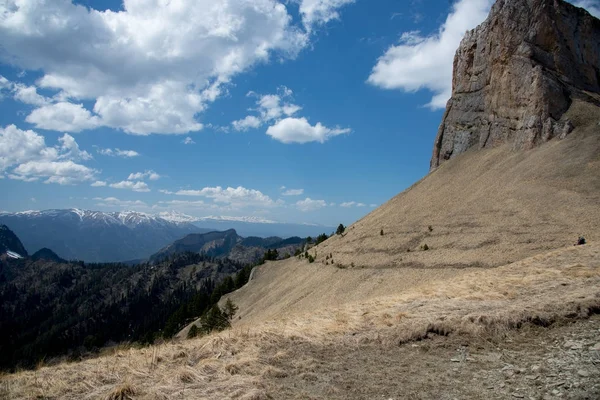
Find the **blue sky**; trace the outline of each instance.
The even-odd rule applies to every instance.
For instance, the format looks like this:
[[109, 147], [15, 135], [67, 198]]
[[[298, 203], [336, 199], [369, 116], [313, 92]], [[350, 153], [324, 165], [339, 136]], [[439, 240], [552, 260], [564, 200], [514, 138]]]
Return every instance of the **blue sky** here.
[[[105, 211], [133, 210], [151, 213], [174, 211], [200, 217], [211, 215], [262, 218], [277, 221], [330, 225], [353, 222], [427, 174], [433, 142], [451, 88], [452, 57], [464, 32], [484, 20], [492, 0], [377, 0], [229, 0], [182, 0], [70, 1], [10, 0], [0, 3], [0, 188], [3, 193], [0, 211], [75, 207]], [[574, 2], [599, 16], [598, 0]]]

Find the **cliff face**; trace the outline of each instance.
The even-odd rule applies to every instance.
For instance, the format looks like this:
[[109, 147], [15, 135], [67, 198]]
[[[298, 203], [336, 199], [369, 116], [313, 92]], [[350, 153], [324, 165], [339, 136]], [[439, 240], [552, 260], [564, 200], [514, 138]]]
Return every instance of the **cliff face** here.
[[453, 94], [449, 101], [435, 142], [431, 164], [432, 171], [447, 160], [474, 147], [479, 149], [509, 143], [516, 149], [529, 149], [556, 137], [563, 138], [574, 129], [572, 122], [562, 117], [575, 98], [600, 105], [600, 21], [585, 11], [561, 0], [497, 0], [487, 20], [475, 29], [467, 33], [454, 57]]

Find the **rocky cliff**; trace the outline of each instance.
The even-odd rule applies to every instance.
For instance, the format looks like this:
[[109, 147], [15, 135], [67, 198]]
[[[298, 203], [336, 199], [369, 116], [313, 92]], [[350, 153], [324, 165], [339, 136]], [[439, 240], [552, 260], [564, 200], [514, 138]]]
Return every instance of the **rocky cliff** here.
[[509, 143], [516, 149], [529, 149], [554, 138], [565, 138], [575, 127], [564, 115], [576, 98], [600, 106], [600, 21], [585, 11], [561, 0], [497, 0], [487, 20], [474, 30], [467, 32], [455, 56], [453, 79], [453, 94], [449, 101], [435, 142], [431, 164], [432, 171], [445, 161], [474, 147], [479, 149]]

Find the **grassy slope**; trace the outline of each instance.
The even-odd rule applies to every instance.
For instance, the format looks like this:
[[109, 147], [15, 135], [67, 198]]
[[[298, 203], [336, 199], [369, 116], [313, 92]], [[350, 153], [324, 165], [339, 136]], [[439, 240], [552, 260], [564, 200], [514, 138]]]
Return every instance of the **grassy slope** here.
[[[450, 162], [351, 227], [345, 237], [334, 237], [316, 248], [317, 260], [313, 265], [295, 259], [262, 265], [249, 285], [231, 295], [240, 308], [240, 317], [232, 330], [202, 338], [160, 345], [152, 348], [116, 350], [113, 354], [76, 364], [63, 364], [3, 377], [0, 392], [10, 398], [117, 398], [130, 392], [135, 399], [166, 398], [237, 398], [241, 399], [290, 398], [284, 393], [300, 393], [296, 388], [281, 388], [280, 380], [299, 372], [306, 375], [319, 369], [314, 363], [328, 364], [327, 376], [307, 375], [303, 382], [315, 382], [309, 392], [316, 398], [362, 398], [335, 384], [346, 368], [324, 354], [312, 361], [293, 354], [298, 344], [360, 355], [369, 346], [380, 349], [395, 348], [398, 344], [439, 334], [487, 340], [528, 322], [540, 324], [586, 316], [600, 310], [600, 179], [600, 111], [578, 104], [569, 113], [578, 128], [567, 140], [552, 142], [528, 152], [512, 152], [504, 148], [468, 153]], [[432, 399], [436, 385], [409, 380], [404, 389]], [[363, 393], [372, 394], [387, 385], [367, 376], [361, 382]], [[435, 375], [434, 382], [457, 389], [452, 376]], [[571, 246], [581, 232], [590, 242], [589, 246]], [[329, 254], [346, 269], [324, 264], [325, 254]], [[507, 398], [502, 392], [479, 393], [482, 398]], [[418, 376], [429, 367], [413, 363], [410, 368]], [[407, 247], [414, 250], [426, 242], [432, 250], [406, 252]], [[530, 394], [540, 393], [531, 382]]]

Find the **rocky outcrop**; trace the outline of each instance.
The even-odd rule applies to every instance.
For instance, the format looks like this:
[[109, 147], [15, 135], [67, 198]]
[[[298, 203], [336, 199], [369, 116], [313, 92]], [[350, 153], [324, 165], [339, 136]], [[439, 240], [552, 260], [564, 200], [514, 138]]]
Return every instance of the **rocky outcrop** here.
[[453, 80], [453, 94], [449, 101], [435, 142], [431, 164], [432, 171], [447, 160], [472, 148], [484, 148], [509, 143], [516, 149], [530, 149], [556, 137], [563, 138], [573, 130], [574, 124], [562, 117], [576, 98], [600, 105], [600, 21], [585, 11], [561, 0], [497, 0], [485, 22], [466, 34], [455, 56]]

